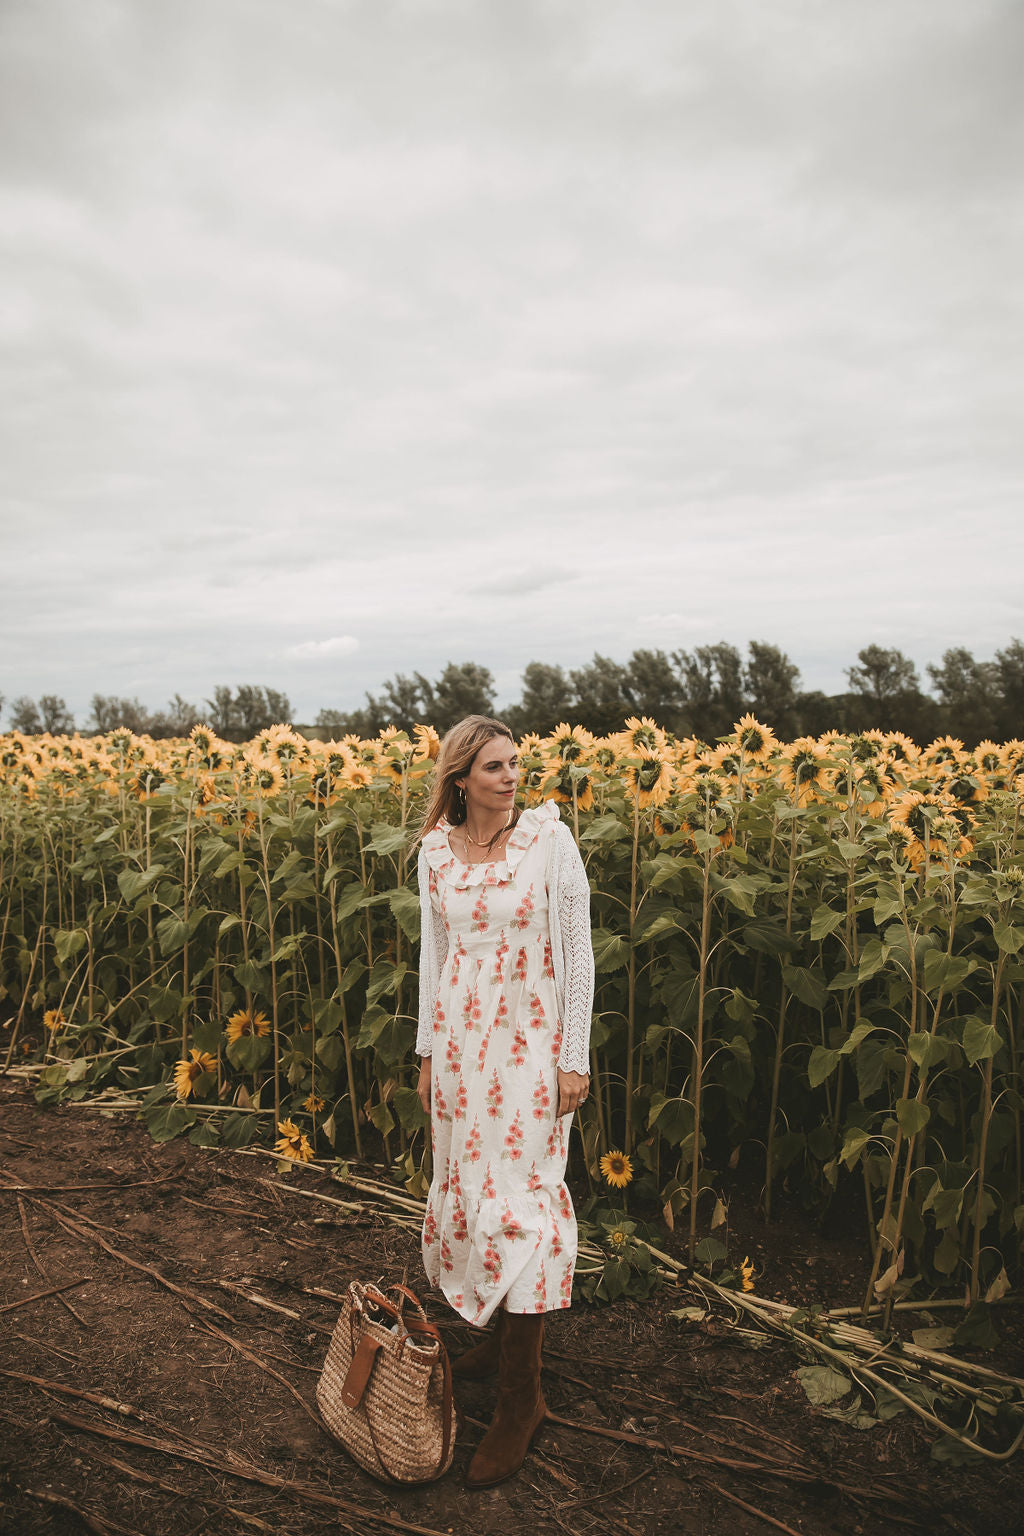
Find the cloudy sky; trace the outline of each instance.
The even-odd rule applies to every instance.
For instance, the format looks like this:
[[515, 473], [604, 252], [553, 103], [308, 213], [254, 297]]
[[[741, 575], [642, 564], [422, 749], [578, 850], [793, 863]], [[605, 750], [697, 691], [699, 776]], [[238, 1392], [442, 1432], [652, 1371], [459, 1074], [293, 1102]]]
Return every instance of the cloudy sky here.
[[502, 703], [517, 697], [523, 665], [755, 638], [780, 644], [801, 667], [804, 686], [837, 689], [862, 644], [899, 645], [921, 665], [958, 643], [985, 657], [1024, 629], [1022, 590], [1024, 163], [1024, 6], [1000, 0], [402, 0], [0, 0], [0, 694], [62, 693], [82, 723], [93, 692], [202, 700], [217, 683], [261, 682], [287, 691], [300, 721], [324, 706], [351, 708], [390, 674], [475, 659], [494, 671]]

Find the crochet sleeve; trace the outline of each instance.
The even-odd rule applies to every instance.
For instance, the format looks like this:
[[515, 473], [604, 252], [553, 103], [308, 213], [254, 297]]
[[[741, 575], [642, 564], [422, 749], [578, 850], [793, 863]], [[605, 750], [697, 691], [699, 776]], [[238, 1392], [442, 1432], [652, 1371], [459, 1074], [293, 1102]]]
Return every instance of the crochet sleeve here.
[[557, 829], [556, 896], [564, 974], [564, 1001], [563, 1035], [558, 1065], [564, 1071], [588, 1073], [590, 1069], [589, 1048], [595, 973], [590, 920], [590, 885], [580, 853], [568, 827], [561, 826]]
[[418, 874], [421, 920], [419, 980], [419, 1006], [416, 1051], [422, 1058], [432, 1054], [433, 1010], [442, 967], [447, 956], [448, 938], [441, 916], [435, 911], [431, 901], [429, 885], [430, 869], [425, 853], [420, 849], [418, 864]]

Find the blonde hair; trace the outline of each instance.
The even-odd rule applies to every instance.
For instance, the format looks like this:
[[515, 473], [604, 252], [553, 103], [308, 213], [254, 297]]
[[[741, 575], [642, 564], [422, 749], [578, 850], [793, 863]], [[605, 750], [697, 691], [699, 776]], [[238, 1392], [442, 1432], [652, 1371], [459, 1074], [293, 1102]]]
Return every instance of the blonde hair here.
[[[503, 721], [480, 715], [470, 715], [452, 726], [441, 742], [431, 791], [417, 835], [417, 842], [444, 818], [453, 826], [463, 825], [466, 820], [466, 803], [464, 791], [454, 782], [468, 773], [477, 754], [485, 743], [497, 736], [505, 737], [515, 745], [515, 739], [511, 730]], [[511, 826], [519, 820], [519, 810], [516, 806]], [[491, 844], [502, 834], [503, 828], [491, 840]]]

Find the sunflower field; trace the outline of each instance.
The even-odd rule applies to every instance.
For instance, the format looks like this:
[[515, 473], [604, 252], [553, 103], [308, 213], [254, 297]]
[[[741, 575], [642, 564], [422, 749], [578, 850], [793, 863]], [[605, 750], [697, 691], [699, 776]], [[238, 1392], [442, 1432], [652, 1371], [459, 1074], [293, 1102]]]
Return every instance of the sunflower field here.
[[[836, 1204], [865, 1230], [865, 1296], [889, 1306], [918, 1279], [962, 1284], [972, 1300], [1001, 1293], [1018, 1258], [1023, 1225], [1020, 1026], [1024, 978], [1024, 854], [1020, 845], [1024, 742], [983, 743], [970, 753], [950, 737], [921, 748], [903, 735], [879, 732], [782, 742], [748, 715], [717, 745], [673, 737], [645, 718], [604, 739], [570, 726], [520, 742], [524, 802], [558, 799], [590, 873], [597, 976], [590, 1093], [575, 1154], [588, 1178], [599, 1178], [600, 1158], [621, 1147], [639, 1173], [634, 1186], [687, 1235], [691, 1259], [725, 1167], [755, 1169], [768, 1216], [781, 1184], [820, 1209]], [[100, 738], [0, 735], [0, 1044], [5, 1066], [31, 1067], [40, 1102], [135, 1103], [154, 1139], [239, 1147], [257, 1138], [286, 1155], [383, 1158], [413, 1194], [429, 1179], [429, 1138], [415, 1091], [418, 911], [415, 834], [439, 743], [431, 728], [318, 743], [281, 725], [238, 748], [199, 726], [188, 739], [156, 743], [120, 729]]]

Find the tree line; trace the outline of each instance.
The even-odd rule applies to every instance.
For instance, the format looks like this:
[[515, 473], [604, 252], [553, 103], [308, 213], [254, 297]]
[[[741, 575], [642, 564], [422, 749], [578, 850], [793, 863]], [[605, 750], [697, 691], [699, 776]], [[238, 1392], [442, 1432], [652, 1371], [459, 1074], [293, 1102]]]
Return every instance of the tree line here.
[[[739, 716], [750, 711], [784, 740], [834, 729], [846, 732], [871, 728], [904, 732], [921, 742], [949, 733], [971, 746], [984, 739], [1004, 740], [1024, 735], [1024, 643], [1014, 638], [990, 660], [978, 661], [966, 647], [947, 648], [939, 664], [927, 664], [927, 691], [913, 661], [897, 649], [868, 644], [846, 670], [847, 690], [836, 694], [801, 689], [799, 669], [778, 646], [750, 640], [744, 654], [728, 641], [677, 651], [638, 649], [623, 663], [595, 652], [591, 662], [574, 670], [535, 660], [523, 669], [521, 697], [499, 712], [516, 734], [547, 733], [566, 719], [601, 735], [617, 731], [630, 715], [648, 715], [677, 734], [711, 742], [730, 731]], [[321, 709], [312, 728], [319, 736], [374, 735], [389, 724], [405, 730], [422, 721], [442, 732], [469, 713], [497, 713], [495, 682], [489, 669], [475, 662], [449, 663], [433, 681], [419, 672], [397, 673], [355, 710]], [[176, 694], [164, 710], [151, 715], [138, 699], [95, 694], [83, 730], [102, 734], [119, 727], [155, 737], [184, 736], [196, 723], [208, 723], [224, 740], [245, 741], [270, 724], [291, 721], [289, 696], [270, 687], [219, 685], [200, 710]], [[75, 729], [64, 699], [47, 694], [37, 701], [23, 696], [12, 701], [6, 729], [57, 734]]]
[[[210, 725], [223, 740], [244, 742], [269, 725], [291, 721], [292, 707], [287, 694], [268, 687], [252, 685], [227, 686], [219, 684], [201, 708], [176, 693], [165, 709], [151, 713], [139, 699], [94, 693], [83, 729], [87, 734], [105, 734], [120, 727], [156, 739], [186, 736], [199, 723]], [[12, 701], [5, 728], [29, 734], [44, 732], [63, 734], [75, 730], [75, 721], [64, 699], [47, 693], [37, 701], [24, 695]], [[5, 700], [0, 695], [0, 717]]]

